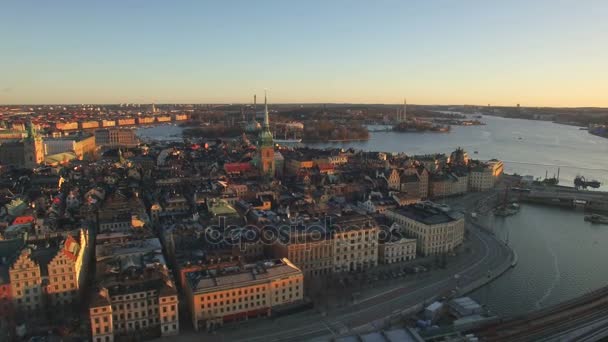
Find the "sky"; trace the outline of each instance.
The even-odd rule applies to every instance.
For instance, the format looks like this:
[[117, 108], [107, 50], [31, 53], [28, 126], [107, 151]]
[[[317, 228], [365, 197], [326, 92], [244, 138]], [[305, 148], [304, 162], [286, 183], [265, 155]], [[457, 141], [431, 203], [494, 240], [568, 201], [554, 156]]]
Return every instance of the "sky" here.
[[405, 96], [413, 104], [456, 104], [546, 106], [608, 106], [608, 0], [519, 0], [499, 1], [477, 0], [315, 0], [297, 1], [275, 0], [194, 0], [190, 1], [122, 0], [85, 1], [81, 0], [1, 0], [0, 5], [0, 104], [111, 103], [247, 103], [268, 88], [270, 103], [400, 103]]

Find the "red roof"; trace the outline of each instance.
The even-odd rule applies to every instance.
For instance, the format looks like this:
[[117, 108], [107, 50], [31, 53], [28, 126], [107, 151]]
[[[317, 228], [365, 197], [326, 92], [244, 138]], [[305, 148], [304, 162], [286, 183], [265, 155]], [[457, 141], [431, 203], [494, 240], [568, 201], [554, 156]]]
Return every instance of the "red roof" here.
[[73, 261], [77, 260], [76, 259], [76, 256], [74, 252], [77, 251], [78, 244], [75, 240], [71, 235], [68, 235], [68, 236], [65, 241], [63, 252], [67, 257]]
[[318, 166], [319, 170], [322, 171], [327, 171], [334, 170], [334, 165], [330, 163], [319, 163]]
[[30, 223], [34, 222], [34, 217], [32, 216], [19, 216], [14, 219], [13, 224], [23, 224]]
[[249, 163], [227, 163], [225, 164], [224, 165], [224, 170], [228, 173], [238, 173], [247, 171], [251, 170], [251, 164]]

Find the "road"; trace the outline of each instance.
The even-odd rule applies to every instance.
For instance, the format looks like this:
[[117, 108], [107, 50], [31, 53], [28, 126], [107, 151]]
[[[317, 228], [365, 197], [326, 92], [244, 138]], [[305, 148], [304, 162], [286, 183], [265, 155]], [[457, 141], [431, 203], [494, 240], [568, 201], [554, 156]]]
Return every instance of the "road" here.
[[[390, 289], [364, 297], [358, 303], [339, 308], [331, 309], [325, 314], [312, 310], [278, 318], [260, 319], [227, 325], [212, 334], [207, 333], [183, 332], [178, 336], [170, 338], [176, 341], [249, 341], [253, 342], [260, 341], [266, 342], [277, 341], [301, 341], [323, 336], [331, 337], [348, 333], [364, 327], [371, 328], [381, 328], [386, 317], [421, 303], [429, 303], [437, 296], [459, 288], [464, 288], [485, 278], [493, 278], [497, 269], [501, 268], [512, 260], [512, 251], [488, 232], [468, 223], [470, 251], [450, 263], [448, 268], [436, 270], [424, 277], [396, 284]], [[477, 194], [466, 200], [473, 204], [483, 198], [483, 194]]]

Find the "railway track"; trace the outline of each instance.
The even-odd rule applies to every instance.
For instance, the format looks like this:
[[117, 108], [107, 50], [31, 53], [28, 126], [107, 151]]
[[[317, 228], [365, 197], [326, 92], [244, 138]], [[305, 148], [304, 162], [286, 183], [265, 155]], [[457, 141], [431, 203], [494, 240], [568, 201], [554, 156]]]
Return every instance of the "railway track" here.
[[485, 341], [543, 341], [545, 337], [550, 338], [546, 341], [554, 340], [551, 336], [563, 334], [569, 331], [574, 331], [592, 321], [600, 319], [604, 317], [608, 318], [608, 288], [602, 288], [581, 297], [553, 307], [537, 311], [525, 316], [516, 317], [508, 321], [493, 325], [487, 326], [476, 332], [476, 335]]

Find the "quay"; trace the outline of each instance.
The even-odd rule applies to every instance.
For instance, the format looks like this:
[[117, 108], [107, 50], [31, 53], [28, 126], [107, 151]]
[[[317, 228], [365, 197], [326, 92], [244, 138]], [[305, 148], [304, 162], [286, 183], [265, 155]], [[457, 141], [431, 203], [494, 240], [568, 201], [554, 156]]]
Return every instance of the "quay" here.
[[593, 211], [608, 212], [608, 192], [598, 191], [578, 190], [572, 187], [558, 186], [535, 186], [524, 192], [510, 190], [509, 198], [522, 202], [548, 205], [574, 209], [579, 208], [588, 211]]

